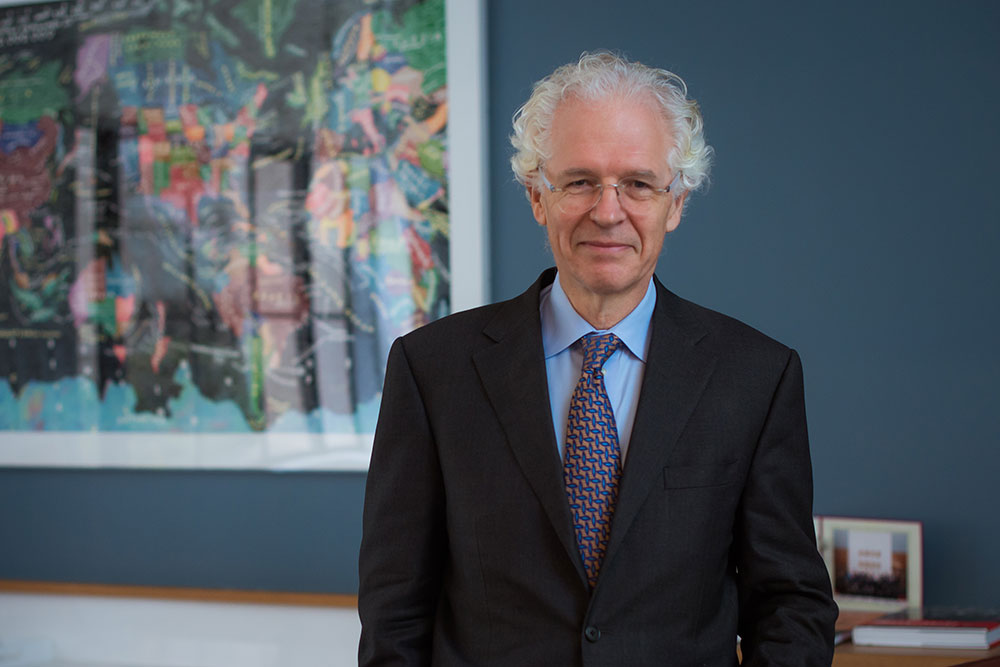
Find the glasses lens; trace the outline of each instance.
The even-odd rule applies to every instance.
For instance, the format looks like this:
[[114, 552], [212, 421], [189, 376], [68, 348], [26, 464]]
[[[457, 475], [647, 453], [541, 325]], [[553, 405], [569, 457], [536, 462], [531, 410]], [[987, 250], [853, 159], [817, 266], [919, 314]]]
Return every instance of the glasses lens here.
[[559, 203], [560, 208], [567, 214], [580, 214], [585, 213], [593, 208], [597, 203], [601, 195], [601, 187], [591, 184], [574, 183], [574, 184], [564, 187], [562, 193], [563, 195]]
[[646, 202], [654, 198], [659, 193], [652, 185], [646, 182], [638, 180], [629, 180], [621, 182], [620, 189], [623, 195], [628, 199], [635, 202]]
[[558, 207], [565, 213], [571, 215], [583, 214], [593, 209], [601, 199], [605, 192], [612, 196], [617, 196], [620, 206], [634, 213], [646, 212], [662, 192], [648, 182], [635, 179], [627, 179], [615, 185], [590, 183], [583, 181], [576, 181], [557, 189], [561, 194]]

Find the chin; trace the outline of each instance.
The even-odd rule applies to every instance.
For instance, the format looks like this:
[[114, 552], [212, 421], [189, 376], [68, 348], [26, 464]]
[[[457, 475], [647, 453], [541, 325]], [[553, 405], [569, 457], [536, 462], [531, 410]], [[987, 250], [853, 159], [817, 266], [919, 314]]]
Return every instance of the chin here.
[[602, 296], [613, 296], [627, 293], [636, 285], [636, 281], [619, 277], [605, 277], [590, 275], [584, 284], [588, 291], [594, 294]]
[[614, 289], [621, 289], [633, 284], [641, 279], [641, 273], [633, 268], [624, 266], [619, 262], [593, 263], [588, 267], [589, 271], [584, 275], [590, 276], [590, 281], [596, 284], [604, 284]]

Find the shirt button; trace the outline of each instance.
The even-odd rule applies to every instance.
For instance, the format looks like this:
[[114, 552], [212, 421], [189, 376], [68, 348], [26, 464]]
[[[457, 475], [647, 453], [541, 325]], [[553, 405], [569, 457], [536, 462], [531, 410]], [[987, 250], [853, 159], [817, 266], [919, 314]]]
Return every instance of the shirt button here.
[[600, 639], [601, 633], [599, 629], [593, 626], [587, 626], [584, 631], [584, 635], [587, 640], [592, 643], [596, 642]]

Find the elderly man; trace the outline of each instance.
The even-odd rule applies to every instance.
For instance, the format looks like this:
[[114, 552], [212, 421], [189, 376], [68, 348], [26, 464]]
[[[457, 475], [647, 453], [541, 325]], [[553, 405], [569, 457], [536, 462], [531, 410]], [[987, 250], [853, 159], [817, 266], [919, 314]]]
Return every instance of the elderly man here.
[[545, 228], [556, 263], [523, 294], [509, 301], [445, 317], [396, 341], [390, 352], [366, 495], [360, 565], [361, 665], [626, 665], [736, 665], [739, 634], [744, 665], [830, 665], [836, 609], [815, 540], [811, 516], [812, 488], [800, 361], [793, 350], [730, 318], [685, 301], [664, 288], [653, 274], [665, 235], [678, 227], [687, 195], [706, 179], [711, 151], [705, 144], [699, 110], [677, 75], [600, 52], [560, 68], [539, 83], [514, 120], [514, 172], [527, 191], [535, 219]]

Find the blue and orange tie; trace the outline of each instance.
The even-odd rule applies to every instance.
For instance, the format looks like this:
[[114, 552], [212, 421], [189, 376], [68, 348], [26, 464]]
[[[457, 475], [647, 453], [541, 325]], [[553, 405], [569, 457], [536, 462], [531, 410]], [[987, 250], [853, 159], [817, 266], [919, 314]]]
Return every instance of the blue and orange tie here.
[[621, 343], [615, 334], [589, 334], [581, 339], [584, 357], [581, 375], [571, 399], [567, 427], [564, 464], [564, 482], [574, 522], [577, 541], [591, 588], [595, 586], [608, 541], [612, 516], [618, 494], [620, 471], [620, 454], [616, 423], [604, 383], [602, 366]]

